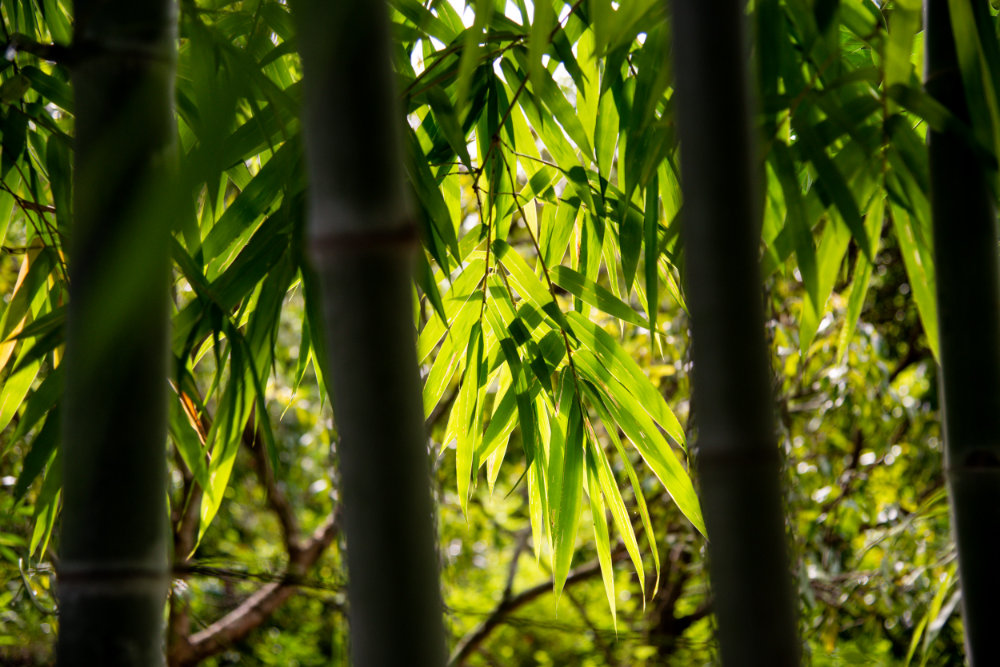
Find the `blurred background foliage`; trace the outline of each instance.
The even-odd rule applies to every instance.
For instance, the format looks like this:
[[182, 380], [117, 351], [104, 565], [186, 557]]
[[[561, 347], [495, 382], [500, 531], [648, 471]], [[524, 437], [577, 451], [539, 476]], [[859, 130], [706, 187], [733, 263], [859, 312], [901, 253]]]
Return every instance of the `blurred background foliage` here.
[[[686, 435], [696, 433], [697, 413], [690, 400], [688, 321], [685, 309], [667, 16], [663, 2], [395, 2], [395, 62], [409, 123], [407, 167], [425, 248], [416, 281], [415, 320], [420, 339], [449, 644], [457, 663], [485, 665], [710, 665], [716, 658], [702, 536], [654, 474], [637, 451], [614, 446], [630, 434], [588, 393], [587, 442], [605, 451], [640, 549], [633, 560], [619, 534], [583, 500], [577, 519], [553, 524], [531, 500], [548, 471], [535, 467], [525, 437], [552, 453], [540, 415], [557, 431], [583, 415], [559, 415], [560, 382], [570, 357], [595, 347], [571, 337], [545, 300], [590, 319], [634, 362], [683, 425], [682, 438], [660, 436], [670, 455], [687, 466]], [[812, 664], [956, 664], [963, 656], [954, 556], [944, 489], [926, 188], [925, 125], [954, 122], [921, 91], [920, 2], [758, 0], [752, 3], [767, 195], [761, 241], [767, 321], [803, 635]], [[174, 664], [342, 665], [348, 657], [342, 540], [337, 528], [336, 428], [324, 385], [313, 288], [301, 249], [303, 175], [299, 135], [300, 69], [289, 10], [281, 0], [185, 0], [181, 2], [177, 110], [186, 198], [179, 205], [174, 246], [174, 321], [169, 490], [176, 548], [168, 643], [198, 650], [169, 652]], [[65, 0], [0, 0], [5, 56], [0, 62], [0, 295], [0, 451], [0, 663], [48, 664], [57, 627], [52, 589], [58, 554], [58, 442], [54, 426], [67, 285], [62, 248], [69, 232], [73, 105], [70, 86], [72, 13]], [[483, 313], [507, 302], [527, 325], [523, 351], [534, 424], [502, 400], [516, 380]], [[267, 594], [289, 595], [240, 634], [225, 630]], [[626, 413], [651, 409], [634, 381], [615, 399]], [[563, 591], [553, 594], [555, 551], [571, 557]], [[504, 421], [497, 455], [486, 456], [481, 435]], [[522, 284], [510, 248], [538, 278], [538, 287]], [[481, 335], [489, 373], [466, 352]], [[643, 529], [642, 501], [655, 535]]]

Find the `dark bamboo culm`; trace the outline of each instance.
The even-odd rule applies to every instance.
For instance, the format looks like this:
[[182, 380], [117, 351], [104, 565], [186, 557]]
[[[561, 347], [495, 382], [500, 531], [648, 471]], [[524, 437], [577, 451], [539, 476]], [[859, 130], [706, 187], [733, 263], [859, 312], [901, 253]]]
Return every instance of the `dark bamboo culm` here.
[[772, 395], [765, 343], [757, 250], [760, 231], [759, 164], [751, 130], [744, 1], [734, 0], [715, 2], [673, 0], [673, 45], [683, 198], [683, 235], [687, 299], [692, 320], [693, 396], [697, 428], [695, 463], [708, 537], [710, 577], [723, 664], [777, 667], [800, 663], [800, 647], [783, 509], [779, 451], [772, 422]]
[[61, 537], [58, 543], [59, 665], [148, 666], [163, 663], [163, 618], [168, 582], [168, 534], [166, 500], [166, 417], [169, 247], [175, 131], [173, 101], [177, 18], [174, 3], [167, 0], [76, 0], [72, 74], [75, 103], [74, 219], [70, 231], [70, 292], [65, 363], [66, 379], [62, 437], [63, 503]]
[[308, 246], [323, 298], [332, 400], [339, 439], [335, 446], [339, 462], [347, 554], [351, 664], [366, 667], [442, 665], [446, 659], [429, 484], [429, 468], [412, 315], [412, 263], [419, 246], [404, 187], [400, 136], [403, 122], [389, 58], [388, 20], [384, 2], [304, 0], [294, 3], [305, 82], [304, 140], [310, 182]]
[[[1000, 665], [1000, 644], [996, 636], [996, 604], [1000, 597], [1000, 388], [1000, 292], [998, 281], [996, 218], [984, 160], [957, 133], [928, 130], [930, 189], [936, 271], [942, 393], [945, 418], [945, 462], [958, 555], [967, 656], [970, 665]], [[925, 20], [926, 89], [961, 121], [970, 122], [947, 0], [927, 0]]]

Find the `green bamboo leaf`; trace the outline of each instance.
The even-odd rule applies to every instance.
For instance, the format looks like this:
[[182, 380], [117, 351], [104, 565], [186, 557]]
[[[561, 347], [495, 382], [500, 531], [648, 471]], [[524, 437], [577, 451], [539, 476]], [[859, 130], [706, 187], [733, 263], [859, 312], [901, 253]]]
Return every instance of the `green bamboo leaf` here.
[[680, 446], [685, 447], [685, 437], [683, 428], [659, 392], [635, 361], [618, 345], [614, 338], [600, 327], [577, 313], [569, 313], [568, 317], [575, 335], [581, 342], [584, 348], [595, 355], [595, 362], [591, 367], [593, 371], [591, 379], [595, 382], [623, 388], [627, 386], [637, 402], [667, 433]]
[[484, 433], [476, 459], [481, 467], [485, 461], [487, 468], [487, 478], [490, 495], [494, 492], [496, 480], [508, 446], [510, 436], [517, 424], [516, 397], [517, 390], [513, 383], [511, 369], [507, 366], [501, 366], [496, 375], [499, 377], [498, 389], [495, 395], [488, 425]]
[[[856, 328], [869, 286], [873, 269], [873, 264], [860, 254], [855, 263], [854, 276], [850, 290], [847, 309], [844, 316], [844, 324], [838, 337], [837, 351], [835, 358], [837, 364], [842, 363]], [[877, 254], [881, 233], [881, 229], [885, 212], [885, 199], [880, 196], [876, 196], [866, 215], [866, 228], [875, 245], [873, 249]]]
[[595, 538], [595, 545], [602, 574], [605, 591], [615, 628], [617, 631], [616, 602], [616, 596], [614, 578], [614, 571], [611, 557], [610, 540], [604, 505], [601, 495], [601, 488], [597, 482], [598, 472], [594, 462], [592, 449], [588, 448], [586, 457], [588, 493]]
[[589, 280], [579, 273], [565, 266], [555, 266], [550, 272], [553, 283], [589, 304], [594, 306], [606, 313], [626, 322], [648, 329], [650, 324], [630, 307], [605, 288]]
[[622, 270], [624, 275], [626, 288], [629, 292], [633, 284], [640, 254], [642, 250], [645, 223], [644, 216], [634, 209], [623, 196], [619, 201], [618, 209], [619, 233], [619, 248], [621, 255]]
[[916, 222], [903, 208], [890, 204], [888, 211], [900, 248], [907, 274], [908, 279], [929, 346], [935, 358], [939, 358], [938, 324], [935, 291], [936, 282], [931, 250], [927, 245], [922, 234], [915, 228]]
[[921, 89], [901, 84], [897, 84], [888, 88], [887, 93], [891, 99], [926, 122], [935, 131], [954, 134], [962, 139], [969, 145], [984, 164], [993, 169], [997, 169], [997, 159], [989, 143], [979, 138], [967, 124], [956, 117], [950, 111]]
[[[681, 511], [698, 531], [704, 535], [705, 529], [698, 499], [689, 476], [655, 425], [629, 396], [620, 391], [601, 395], [601, 402], [610, 416], [608, 423], [617, 425], [633, 444], [644, 460], [661, 482]], [[577, 354], [574, 358], [581, 359], [587, 355]]]
[[45, 477], [35, 503], [33, 519], [34, 524], [29, 545], [29, 557], [34, 557], [37, 551], [42, 557], [46, 554], [47, 547], [58, 512], [62, 483], [62, 469], [60, 453], [58, 449], [47, 467]]
[[54, 134], [49, 137], [46, 146], [46, 167], [48, 174], [58, 229], [67, 230], [70, 225], [71, 199], [71, 162], [70, 147], [65, 139], [58, 135]]
[[775, 175], [783, 193], [786, 213], [785, 226], [791, 237], [804, 287], [814, 302], [818, 299], [818, 286], [817, 263], [812, 232], [812, 222], [809, 218], [790, 150], [783, 141], [774, 141], [768, 162], [774, 170]]
[[581, 202], [579, 198], [574, 197], [565, 201], [561, 201], [555, 206], [545, 206], [542, 210], [542, 221], [539, 242], [543, 257], [547, 266], [554, 266], [560, 263], [565, 255], [570, 244], [570, 240], [581, 212]]
[[287, 142], [279, 149], [224, 211], [204, 239], [201, 249], [206, 261], [206, 277], [212, 282], [241, 253], [262, 222], [262, 218], [278, 197], [282, 195], [289, 182], [289, 174], [298, 174], [302, 169], [296, 165], [301, 161], [301, 149], [296, 142]]
[[569, 326], [562, 311], [553, 300], [551, 295], [539, 279], [519, 254], [502, 240], [495, 240], [492, 247], [497, 258], [510, 273], [512, 281], [516, 289], [522, 297], [539, 306], [551, 319], [556, 326], [569, 332]]
[[417, 201], [427, 214], [419, 219], [427, 226], [423, 229], [424, 237], [428, 242], [430, 252], [439, 265], [447, 271], [447, 259], [443, 252], [438, 250], [438, 245], [451, 252], [456, 261], [461, 262], [463, 255], [460, 253], [455, 226], [438, 184], [428, 165], [428, 161], [415, 134], [411, 131], [408, 135], [409, 139], [407, 155], [404, 165], [410, 183], [414, 189]]
[[[588, 482], [593, 478], [611, 511], [613, 519], [635, 569], [641, 591], [645, 600], [645, 579], [643, 562], [634, 530], [626, 507], [618, 488], [611, 466], [603, 449], [592, 435], [589, 439], [588, 458]], [[656, 548], [651, 539], [651, 549], [655, 552]], [[617, 439], [617, 433], [612, 437]], [[594, 493], [590, 491], [592, 498]]]
[[41, 367], [41, 360], [37, 359], [24, 364], [21, 360], [31, 354], [31, 348], [25, 346], [21, 352], [15, 365], [15, 369], [4, 381], [3, 386], [0, 390], [0, 431], [6, 428], [22, 405]]
[[33, 441], [30, 449], [23, 460], [22, 469], [17, 479], [13, 492], [14, 503], [19, 502], [30, 486], [53, 456], [60, 439], [60, 426], [61, 422], [58, 408], [50, 412], [45, 422]]
[[[558, 52], [560, 61], [566, 62], [568, 60], [577, 66], [578, 71], [572, 75], [576, 89], [576, 98], [575, 102], [578, 109], [580, 119], [585, 131], [593, 138], [595, 150], [596, 148], [596, 126], [601, 94], [600, 83], [600, 61], [594, 50], [595, 45], [592, 31], [584, 31], [577, 40], [575, 45], [578, 58], [573, 54], [572, 49]], [[565, 30], [560, 29], [559, 34], [565, 37]], [[581, 68], [578, 63], [583, 63]], [[564, 43], [569, 44], [567, 39]]]
[[646, 298], [645, 304], [649, 321], [649, 330], [654, 333], [657, 329], [657, 320], [659, 308], [659, 284], [657, 270], [659, 257], [658, 234], [659, 208], [659, 189], [658, 174], [654, 173], [653, 179], [646, 189], [646, 200], [643, 221], [644, 263]]
[[597, 163], [602, 182], [608, 181], [610, 178], [618, 137], [620, 119], [613, 95], [606, 94], [601, 97], [596, 120], [594, 136]]
[[[994, 125], [997, 121], [997, 99], [994, 93], [1000, 94], [1000, 91], [992, 91], [996, 74], [991, 77], [984, 67], [984, 45], [980, 40], [981, 34], [978, 28], [973, 3], [968, 0], [948, 0], [949, 12], [962, 82], [973, 132], [982, 144], [995, 147], [996, 137]], [[988, 43], [992, 42], [995, 57], [996, 29], [987, 9], [986, 27], [982, 32]], [[997, 61], [988, 65], [1000, 65]]]
[[[553, 569], [554, 589], [557, 595], [561, 593], [571, 566], [582, 503], [582, 494], [584, 455], [584, 426], [579, 397], [571, 389], [566, 397], [566, 401], [571, 403], [568, 413], [566, 439], [560, 452], [555, 446], [550, 451], [553, 458], [549, 463], [551, 470], [555, 469], [559, 477], [558, 483], [553, 485], [555, 491], [553, 513], [552, 535], [553, 543]], [[554, 477], [550, 474], [550, 484]]]
[[26, 146], [27, 132], [29, 117], [15, 106], [8, 107], [7, 115], [3, 123], [3, 132], [0, 141], [2, 148], [0, 152], [0, 176], [5, 177], [10, 170], [21, 158]]
[[24, 343], [21, 353], [11, 370], [11, 376], [27, 366], [44, 361], [45, 357], [59, 348], [65, 342], [65, 332], [60, 328], [54, 328], [44, 335], [33, 339], [33, 342]]
[[920, 137], [912, 126], [910, 119], [900, 114], [895, 114], [886, 120], [885, 127], [892, 141], [886, 150], [897, 153], [911, 176], [916, 182], [917, 187], [923, 192], [930, 192], [930, 182], [927, 147], [925, 141]]
[[440, 401], [465, 356], [473, 327], [476, 322], [481, 302], [477, 299], [469, 299], [470, 305], [460, 311], [450, 330], [443, 340], [425, 381], [423, 392], [423, 401], [426, 418], [428, 417]]
[[74, 113], [73, 96], [69, 83], [52, 74], [47, 73], [32, 65], [21, 67], [21, 74], [30, 81], [31, 87], [42, 96], [70, 114]]
[[[561, 169], [567, 172], [574, 166], [578, 165], [576, 153], [559, 124], [553, 116], [541, 111], [541, 100], [533, 91], [526, 86], [524, 91], [518, 98], [518, 104], [530, 124]], [[514, 62], [511, 56], [505, 56], [500, 65], [505, 79], [509, 95], [511, 86], [517, 87], [527, 78]]]
[[919, 2], [900, 2], [895, 4], [888, 20], [888, 42], [885, 48], [885, 84], [887, 88], [897, 84], [908, 84], [914, 73], [911, 59], [913, 51], [913, 41], [920, 28], [921, 19]]
[[860, 212], [851, 190], [843, 174], [826, 153], [813, 127], [798, 122], [793, 126], [798, 136], [797, 145], [800, 149], [803, 157], [811, 162], [816, 170], [818, 177], [814, 184], [837, 208], [858, 245], [870, 261], [874, 261], [872, 253], [872, 245], [866, 234]]
[[420, 30], [446, 44], [450, 43], [457, 35], [456, 31], [450, 27], [447, 22], [443, 20], [415, 0], [402, 0], [394, 5], [396, 9]]
[[480, 419], [482, 405], [479, 399], [480, 389], [485, 383], [483, 371], [484, 343], [483, 331], [478, 320], [472, 327], [466, 358], [466, 367], [458, 397], [452, 411], [444, 442], [456, 441], [456, 463], [457, 489], [463, 513], [468, 518], [468, 499], [471, 480], [477, 468], [474, 464], [474, 456], [481, 438]]
[[[189, 259], [177, 263], [200, 298], [189, 302], [173, 320], [173, 350], [176, 356], [183, 356], [192, 341], [206, 334], [212, 326], [205, 315], [212, 311], [210, 305], [215, 305], [218, 311], [230, 311], [255, 289], [276, 264], [288, 253], [290, 240], [288, 233], [291, 222], [289, 208], [284, 205], [275, 214], [267, 218], [250, 240], [220, 276], [206, 286], [206, 279]], [[178, 253], [182, 250], [178, 243], [175, 247], [174, 260], [178, 261]]]
[[43, 0], [42, 6], [45, 23], [54, 42], [61, 44], [69, 44], [72, 39], [72, 24], [66, 13], [62, 9], [58, 0]]
[[529, 75], [535, 89], [539, 90], [545, 85], [546, 75], [542, 61], [542, 57], [548, 49], [549, 37], [555, 24], [556, 17], [551, 0], [537, 0], [534, 4], [534, 13], [529, 34], [528, 49]]
[[473, 74], [478, 65], [483, 48], [481, 44], [485, 37], [484, 33], [493, 18], [495, 7], [493, 0], [474, 0], [475, 6], [473, 25], [467, 29], [457, 39], [463, 40], [456, 82], [456, 104], [459, 108], [464, 107], [471, 85]]
[[446, 314], [437, 319], [431, 317], [420, 333], [417, 344], [418, 361], [422, 363], [427, 358], [449, 329], [453, 328], [473, 311], [477, 311], [482, 302], [475, 298], [477, 287], [485, 272], [485, 261], [478, 258], [470, 258], [462, 273], [454, 279], [450, 288], [442, 297], [442, 307]]
[[550, 534], [547, 528], [548, 509], [547, 504], [547, 491], [545, 473], [546, 465], [543, 456], [537, 456], [533, 462], [526, 465], [526, 474], [528, 490], [530, 523], [532, 534], [533, 551], [536, 561], [540, 561], [543, 544], [549, 544], [551, 548]]
[[199, 532], [196, 545], [200, 543], [221, 505], [242, 439], [242, 434], [251, 415], [254, 398], [250, 390], [246, 355], [242, 346], [233, 344], [230, 348], [229, 363], [230, 375], [222, 395], [219, 400], [219, 406], [207, 438], [208, 448], [211, 452], [209, 468], [209, 484], [205, 489], [200, 511]]
[[807, 294], [804, 303], [800, 324], [800, 348], [804, 356], [808, 350], [818, 329], [827, 302], [832, 292], [851, 238], [850, 230], [834, 217], [826, 225], [817, 253], [818, 284], [817, 289], [818, 298], [814, 300]]
[[24, 407], [14, 431], [11, 435], [6, 446], [8, 447], [24, 438], [37, 423], [56, 406], [62, 395], [64, 371], [63, 366], [60, 365], [47, 373], [41, 383], [24, 403]]
[[[536, 99], [541, 101], [562, 128], [565, 135], [569, 136], [579, 149], [588, 159], [593, 160], [594, 153], [586, 132], [575, 109], [566, 98], [546, 68], [540, 68], [537, 74], [542, 83], [538, 86], [532, 78], [532, 91]], [[522, 71], [530, 71], [525, 50], [512, 48], [511, 52], [518, 62]]]
[[439, 127], [451, 148], [466, 167], [472, 172], [473, 168], [464, 131], [461, 126], [454, 107], [447, 95], [440, 87], [436, 86], [426, 91], [426, 97], [433, 111]]
[[[618, 461], [624, 469], [631, 485], [642, 523], [653, 558], [655, 573], [654, 589], [651, 595], [655, 597], [660, 579], [660, 561], [653, 526], [643, 492], [640, 480], [618, 435], [618, 430], [602, 402], [599, 393], [594, 386], [584, 381], [584, 388], [605, 426], [605, 430], [608, 435], [618, 454]], [[619, 528], [619, 532], [625, 535], [625, 531]], [[631, 522], [628, 525], [631, 530]], [[644, 581], [642, 585], [644, 591]]]
[[168, 431], [181, 457], [199, 485], [203, 490], [209, 486], [209, 477], [206, 459], [205, 445], [200, 439], [183, 407], [183, 402], [188, 401], [190, 405], [194, 407], [191, 396], [185, 392], [183, 396], [177, 393], [173, 394], [168, 402]]
[[502, 394], [501, 398], [497, 401], [488, 425], [482, 439], [480, 452], [476, 456], [481, 465], [499, 448], [505, 445], [516, 424], [517, 406], [516, 387], [509, 383], [498, 391], [498, 395]]

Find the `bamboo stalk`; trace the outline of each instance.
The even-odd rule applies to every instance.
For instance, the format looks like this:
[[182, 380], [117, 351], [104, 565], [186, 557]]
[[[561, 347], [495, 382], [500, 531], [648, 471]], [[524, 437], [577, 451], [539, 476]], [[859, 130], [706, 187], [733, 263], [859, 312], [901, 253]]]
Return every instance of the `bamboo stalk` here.
[[67, 325], [66, 382], [63, 427], [63, 504], [58, 581], [60, 628], [57, 650], [59, 665], [154, 665], [163, 663], [163, 617], [168, 581], [168, 537], [166, 499], [166, 396], [168, 309], [168, 237], [171, 221], [174, 147], [173, 88], [176, 14], [170, 0], [76, 0], [73, 81], [75, 96], [75, 127], [74, 217], [70, 250], [71, 295]]
[[412, 317], [412, 263], [419, 243], [404, 191], [399, 136], [402, 122], [389, 57], [388, 19], [382, 2], [301, 0], [295, 6], [304, 71], [305, 93], [304, 135], [310, 179], [309, 249], [323, 298], [332, 399], [340, 438], [337, 444], [346, 538], [352, 663], [359, 666], [442, 665], [446, 660], [429, 485], [427, 450]]
[[[996, 217], [983, 160], [956, 133], [928, 130], [930, 189], [936, 270], [942, 395], [946, 447], [945, 461], [958, 554], [967, 658], [970, 665], [1000, 665], [1000, 644], [996, 640], [995, 605], [1000, 596], [1000, 450], [1000, 288], [998, 284]], [[926, 87], [929, 93], [963, 122], [970, 122], [947, 0], [928, 0], [925, 4]]]
[[685, 245], [686, 293], [692, 319], [693, 387], [697, 414], [696, 465], [709, 544], [710, 575], [723, 665], [796, 665], [800, 660], [795, 604], [784, 523], [779, 453], [774, 436], [769, 368], [766, 353], [757, 251], [760, 223], [758, 162], [751, 130], [743, 1], [708, 2], [673, 0], [674, 57], [684, 203], [683, 240]]

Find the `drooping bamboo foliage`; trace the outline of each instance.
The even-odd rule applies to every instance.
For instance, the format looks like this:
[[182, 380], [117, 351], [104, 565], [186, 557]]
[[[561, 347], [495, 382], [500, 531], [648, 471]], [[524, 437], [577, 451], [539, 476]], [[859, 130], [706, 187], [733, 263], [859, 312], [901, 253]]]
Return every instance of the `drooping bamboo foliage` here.
[[[988, 183], [987, 165], [965, 137], [955, 131], [928, 131], [931, 205], [933, 228], [939, 321], [941, 381], [945, 419], [945, 464], [951, 497], [953, 523], [958, 549], [963, 618], [968, 662], [974, 665], [1000, 665], [1000, 644], [996, 639], [996, 602], [1000, 597], [1000, 440], [1000, 290], [997, 257], [996, 216]], [[926, 6], [926, 88], [930, 94], [962, 122], [971, 122], [948, 0], [928, 0]]]
[[162, 625], [168, 578], [168, 543], [165, 483], [168, 237], [175, 127], [172, 110], [176, 14], [171, 0], [77, 1], [73, 77], [76, 116], [74, 206], [70, 258], [71, 297], [68, 318], [65, 401], [63, 405], [63, 510], [58, 590], [60, 606], [59, 665], [153, 665], [162, 663]]
[[673, 28], [683, 193], [682, 231], [686, 255], [687, 298], [692, 320], [693, 388], [698, 431], [696, 465], [709, 544], [709, 563], [723, 664], [793, 665], [799, 662], [799, 645], [782, 506], [779, 451], [774, 440], [769, 372], [766, 357], [757, 252], [760, 212], [758, 188], [760, 170], [751, 132], [744, 27], [744, 3], [739, 0], [716, 3], [673, 0]]
[[327, 3], [322, 0], [302, 0], [295, 4], [305, 83], [304, 137], [310, 181], [308, 247], [322, 293], [333, 406], [339, 439], [337, 445], [348, 559], [352, 663], [358, 665], [436, 665], [445, 661], [441, 606], [430, 501], [427, 454], [412, 318], [412, 263], [419, 241], [403, 188], [396, 85], [389, 63], [388, 21], [383, 3], [366, 1]]

